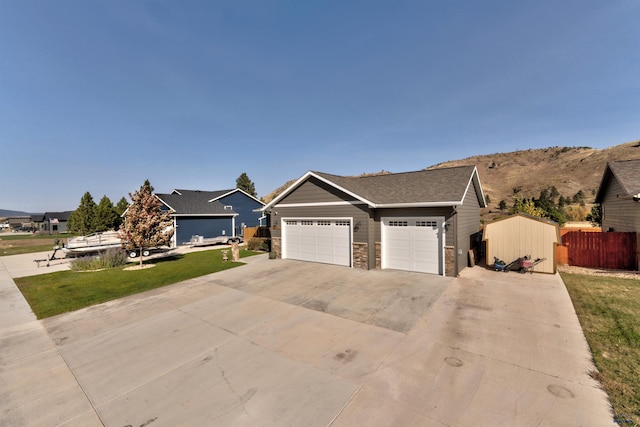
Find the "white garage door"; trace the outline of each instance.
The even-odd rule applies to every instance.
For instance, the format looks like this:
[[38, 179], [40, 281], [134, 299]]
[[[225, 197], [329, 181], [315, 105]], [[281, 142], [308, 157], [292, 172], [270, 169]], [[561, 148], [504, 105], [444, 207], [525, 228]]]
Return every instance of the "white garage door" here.
[[351, 220], [321, 219], [283, 219], [282, 240], [282, 258], [317, 262], [347, 266], [351, 266]]
[[382, 217], [382, 268], [394, 269], [439, 274], [443, 274], [443, 231], [444, 217]]

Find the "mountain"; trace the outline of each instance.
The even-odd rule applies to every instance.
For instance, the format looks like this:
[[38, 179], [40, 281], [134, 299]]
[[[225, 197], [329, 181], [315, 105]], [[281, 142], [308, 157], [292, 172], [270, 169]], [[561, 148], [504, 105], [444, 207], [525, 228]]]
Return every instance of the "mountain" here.
[[20, 216], [27, 216], [31, 215], [30, 213], [19, 211], [10, 210], [0, 209], [0, 217]]
[[[526, 198], [538, 197], [541, 190], [555, 186], [560, 196], [571, 198], [580, 191], [584, 192], [586, 204], [592, 203], [600, 183], [607, 162], [618, 160], [640, 159], [640, 141], [634, 141], [603, 149], [596, 149], [588, 147], [553, 147], [475, 156], [459, 160], [447, 161], [424, 169], [430, 169], [470, 165], [477, 166], [485, 194], [488, 198], [489, 208], [483, 211], [483, 217], [488, 219], [499, 212], [498, 205], [502, 199], [508, 207], [512, 206], [515, 195]], [[292, 180], [262, 198], [267, 203], [296, 181]], [[578, 217], [586, 215], [584, 207]], [[384, 171], [361, 176], [387, 173]]]
[[640, 140], [602, 149], [597, 149], [586, 147], [553, 147], [477, 156], [444, 162], [427, 168], [432, 169], [476, 164], [485, 194], [489, 196], [489, 207], [496, 209], [500, 200], [505, 200], [507, 206], [511, 206], [515, 195], [527, 198], [538, 197], [542, 189], [555, 186], [560, 195], [571, 198], [582, 189], [588, 203], [592, 203], [600, 183], [607, 162], [618, 160], [640, 159]]

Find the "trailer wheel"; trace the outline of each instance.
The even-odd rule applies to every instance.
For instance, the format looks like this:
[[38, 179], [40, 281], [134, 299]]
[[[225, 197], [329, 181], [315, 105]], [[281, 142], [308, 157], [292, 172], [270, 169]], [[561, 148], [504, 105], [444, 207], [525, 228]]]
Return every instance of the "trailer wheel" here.
[[143, 250], [142, 253], [142, 255], [146, 257], [150, 255], [150, 251], [148, 250]]
[[129, 253], [129, 257], [134, 258], [136, 258], [138, 255], [137, 251], [133, 250], [135, 251], [130, 251]]

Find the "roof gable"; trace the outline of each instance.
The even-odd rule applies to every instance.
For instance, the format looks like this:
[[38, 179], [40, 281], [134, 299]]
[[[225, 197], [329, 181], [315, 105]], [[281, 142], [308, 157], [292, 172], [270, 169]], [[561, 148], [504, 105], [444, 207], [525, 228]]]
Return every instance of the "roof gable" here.
[[237, 214], [233, 210], [225, 209], [224, 205], [217, 201], [209, 201], [231, 190], [211, 191], [187, 190], [174, 190], [168, 194], [158, 193], [154, 195], [168, 208], [172, 210], [174, 215], [193, 215], [232, 216]]
[[428, 207], [461, 205], [469, 189], [473, 188], [477, 195], [480, 206], [485, 207], [484, 195], [475, 166], [461, 166], [461, 167], [433, 169], [411, 172], [360, 177], [347, 177], [312, 171], [308, 172], [267, 205], [265, 209], [273, 206], [297, 188], [310, 177], [314, 177], [332, 186], [357, 200], [375, 208], [390, 207]]
[[607, 163], [596, 197], [595, 202], [600, 204], [604, 200], [606, 192], [612, 179], [616, 179], [625, 191], [624, 196], [628, 196], [631, 198], [640, 194], [640, 159], [634, 160], [616, 161]]
[[243, 190], [238, 188], [231, 190], [224, 190], [223, 194], [221, 194], [215, 197], [208, 201], [211, 202], [218, 201], [235, 193], [239, 193], [242, 194], [258, 203], [259, 203], [264, 206], [264, 202], [263, 202], [255, 197], [252, 196]]

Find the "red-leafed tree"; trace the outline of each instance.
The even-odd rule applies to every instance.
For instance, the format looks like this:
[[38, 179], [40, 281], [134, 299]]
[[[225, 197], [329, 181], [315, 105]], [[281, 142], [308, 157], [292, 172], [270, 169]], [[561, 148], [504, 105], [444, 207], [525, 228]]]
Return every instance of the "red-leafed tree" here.
[[124, 223], [120, 227], [120, 236], [126, 250], [138, 250], [140, 255], [140, 267], [143, 262], [142, 251], [146, 248], [169, 245], [173, 234], [172, 222], [169, 211], [162, 210], [162, 204], [153, 194], [153, 188], [147, 179], [140, 189], [129, 195], [132, 201], [125, 213]]

